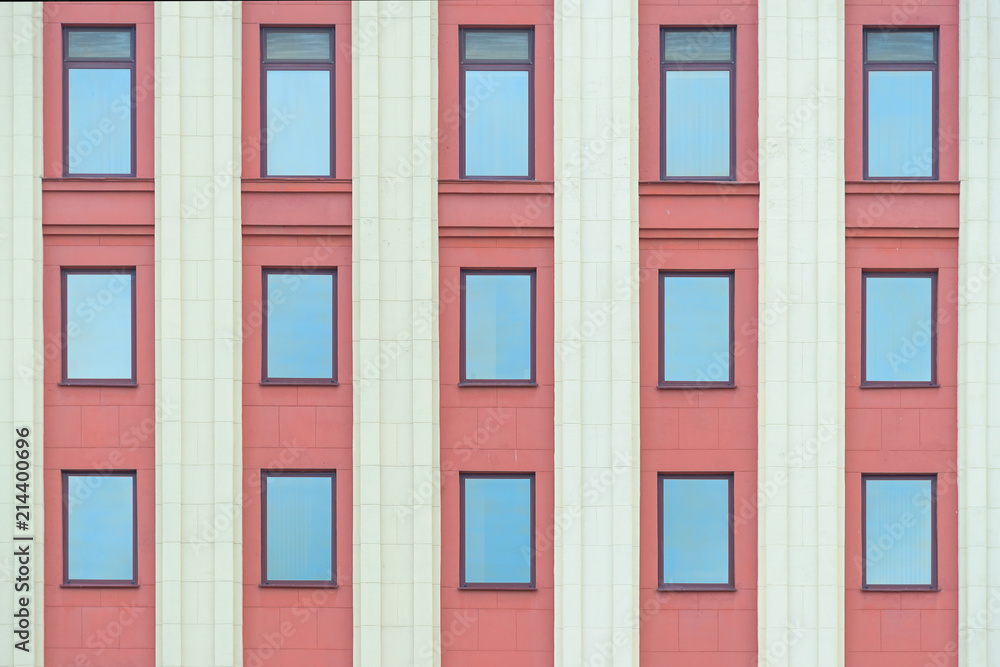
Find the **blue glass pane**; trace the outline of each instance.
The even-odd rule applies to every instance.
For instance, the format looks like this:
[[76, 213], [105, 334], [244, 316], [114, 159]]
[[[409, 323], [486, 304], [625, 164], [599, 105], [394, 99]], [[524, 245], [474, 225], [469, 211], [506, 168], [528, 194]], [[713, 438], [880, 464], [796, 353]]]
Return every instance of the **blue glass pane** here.
[[866, 381], [895, 381], [930, 382], [932, 378], [932, 338], [933, 322], [931, 309], [933, 281], [930, 277], [881, 277], [867, 276], [866, 284]]
[[465, 278], [466, 338], [466, 379], [531, 379], [531, 276], [527, 274], [511, 275], [467, 274]]
[[66, 275], [67, 332], [66, 371], [67, 379], [130, 379], [132, 375], [132, 276], [128, 274], [71, 274]]
[[729, 584], [729, 479], [685, 479], [663, 478], [662, 483], [663, 505], [663, 583], [710, 584]]
[[664, 308], [664, 359], [664, 381], [701, 382], [722, 382], [730, 380], [730, 278], [725, 276], [665, 276], [663, 280]]
[[465, 93], [465, 173], [469, 176], [495, 177], [529, 176], [528, 140], [529, 130], [529, 94], [528, 71], [466, 71]]
[[668, 177], [713, 177], [728, 178], [730, 174], [730, 73], [726, 71], [667, 71], [665, 83], [665, 172]]
[[869, 75], [868, 106], [868, 176], [873, 177], [931, 177], [933, 173], [932, 127], [933, 114], [933, 74], [929, 71], [870, 71]]
[[527, 478], [486, 478], [470, 477], [465, 479], [465, 575], [467, 583], [531, 583], [531, 481]]
[[134, 576], [133, 567], [134, 546], [133, 493], [134, 478], [130, 476], [72, 475], [67, 478], [68, 508], [68, 548], [67, 578], [71, 580], [132, 580]]
[[332, 478], [327, 476], [270, 476], [266, 478], [267, 508], [267, 580], [272, 581], [329, 581], [333, 580], [332, 561]]
[[329, 71], [298, 71], [268, 70], [267, 74], [267, 174], [271, 176], [331, 176], [330, 138], [331, 124], [330, 91], [331, 75]]
[[932, 581], [932, 493], [930, 480], [882, 480], [870, 479], [866, 482], [866, 583], [870, 585], [930, 585]]
[[333, 276], [329, 274], [315, 274], [299, 273], [295, 274], [268, 274], [267, 373], [269, 378], [286, 378], [333, 379]]
[[67, 169], [69, 174], [131, 174], [131, 167], [131, 73], [130, 69], [84, 69], [74, 68], [68, 70], [68, 152]]

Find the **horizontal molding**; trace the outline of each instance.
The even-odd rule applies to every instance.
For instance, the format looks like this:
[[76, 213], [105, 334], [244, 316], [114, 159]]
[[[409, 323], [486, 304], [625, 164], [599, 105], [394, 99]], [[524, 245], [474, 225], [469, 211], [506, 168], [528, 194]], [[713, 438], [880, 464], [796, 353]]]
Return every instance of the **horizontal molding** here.
[[750, 196], [755, 197], [760, 195], [760, 182], [706, 181], [640, 181], [638, 185], [640, 197], [645, 196]]
[[328, 178], [242, 178], [241, 183], [241, 192], [323, 192], [350, 193], [352, 189], [352, 179]]
[[42, 178], [42, 192], [153, 192], [155, 188], [155, 180], [151, 178], [125, 178], [115, 177], [99, 178]]
[[960, 181], [845, 181], [845, 194], [921, 194], [958, 195], [960, 191]]
[[499, 194], [554, 194], [554, 181], [502, 180], [438, 179], [438, 194], [469, 194], [476, 193]]

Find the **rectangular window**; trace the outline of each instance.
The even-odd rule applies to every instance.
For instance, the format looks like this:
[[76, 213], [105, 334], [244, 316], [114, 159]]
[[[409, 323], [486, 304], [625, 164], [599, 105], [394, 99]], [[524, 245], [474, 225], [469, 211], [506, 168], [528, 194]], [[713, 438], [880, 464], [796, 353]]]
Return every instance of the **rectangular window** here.
[[735, 180], [735, 29], [662, 28], [661, 36], [661, 178], [685, 180]]
[[873, 590], [913, 589], [922, 590], [937, 589], [936, 560], [936, 475], [862, 475], [863, 588]]
[[299, 269], [263, 269], [263, 293], [266, 299], [262, 346], [262, 383], [317, 384], [337, 384], [336, 270], [332, 269], [303, 270]]
[[333, 28], [263, 28], [261, 33], [262, 65], [261, 69], [262, 123], [262, 177], [334, 177], [334, 73]]
[[62, 338], [63, 384], [136, 385], [136, 370], [135, 269], [93, 269], [63, 268], [62, 273]]
[[500, 384], [533, 385], [535, 381], [535, 272], [519, 270], [462, 270], [461, 276], [460, 380], [461, 384]]
[[261, 471], [262, 495], [262, 585], [293, 585], [336, 586], [336, 526], [335, 472]]
[[862, 279], [862, 386], [936, 386], [936, 273], [869, 273], [865, 272]]
[[936, 30], [888, 29], [873, 28], [864, 30], [864, 130], [865, 154], [864, 177], [870, 179], [937, 179], [937, 132], [938, 66]]
[[660, 387], [693, 387], [706, 388], [735, 386], [734, 367], [734, 315], [733, 310], [734, 272], [660, 272]]
[[465, 588], [535, 588], [535, 563], [534, 474], [528, 473], [519, 474], [461, 473], [460, 478], [460, 571], [460, 587]]
[[499, 179], [534, 179], [534, 98], [533, 29], [460, 29], [460, 174], [462, 178]]
[[64, 27], [63, 32], [63, 116], [64, 176], [135, 176], [135, 31], [134, 27]]
[[682, 589], [712, 589], [727, 590], [735, 587], [733, 556], [733, 475], [660, 474], [658, 478], [660, 534], [659, 590]]
[[64, 585], [116, 586], [138, 586], [137, 564], [136, 471], [96, 472], [62, 472], [63, 527], [63, 553]]

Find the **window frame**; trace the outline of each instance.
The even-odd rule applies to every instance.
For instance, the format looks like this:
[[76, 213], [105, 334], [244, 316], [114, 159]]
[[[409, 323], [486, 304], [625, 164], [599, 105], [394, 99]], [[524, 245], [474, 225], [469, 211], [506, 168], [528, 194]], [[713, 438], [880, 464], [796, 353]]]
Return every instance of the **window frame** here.
[[[63, 24], [61, 37], [62, 53], [62, 164], [62, 178], [135, 178], [137, 174], [137, 145], [136, 62], [136, 24]], [[70, 173], [69, 168], [69, 69], [130, 69], [130, 119], [131, 145], [130, 156], [131, 168], [129, 173], [113, 174], [91, 173]], [[95, 32], [126, 29], [130, 30], [131, 46], [131, 59], [98, 59], [94, 60], [78, 59], [70, 59], [68, 55], [68, 37], [70, 32]]]
[[[336, 179], [336, 72], [335, 41], [336, 33], [334, 25], [298, 25], [264, 25], [260, 26], [260, 159], [260, 177], [268, 179]], [[268, 132], [267, 103], [267, 71], [328, 71], [330, 76], [330, 173], [326, 175], [270, 175], [267, 171], [267, 136]], [[328, 30], [330, 34], [330, 62], [315, 60], [292, 60], [288, 59], [267, 60], [266, 34], [271, 30], [283, 32], [316, 32]]]
[[[337, 470], [308, 470], [304, 469], [274, 470], [261, 469], [260, 473], [261, 501], [261, 560], [260, 587], [269, 588], [338, 588], [337, 550]], [[331, 532], [331, 577], [330, 581], [322, 580], [272, 580], [268, 578], [267, 561], [268, 534], [267, 529], [267, 481], [268, 477], [329, 477], [331, 481], [331, 517], [332, 521]]]
[[[658, 381], [657, 388], [662, 389], [736, 389], [735, 376], [735, 270], [680, 270], [660, 269], [658, 276]], [[729, 379], [720, 381], [665, 380], [665, 277], [725, 277], [729, 278]]]
[[[938, 592], [938, 532], [937, 509], [937, 473], [912, 474], [866, 473], [861, 475], [861, 524], [860, 528], [861, 536], [861, 591], [932, 592]], [[869, 480], [931, 481], [931, 585], [891, 584], [867, 584], [867, 484]]]
[[[98, 386], [137, 387], [137, 328], [136, 267], [75, 267], [61, 266], [60, 270], [61, 292], [61, 378], [59, 384], [63, 386]], [[69, 345], [68, 328], [68, 276], [73, 274], [92, 275], [106, 274], [111, 275], [131, 275], [131, 378], [68, 378], [68, 349]]]
[[[62, 537], [62, 581], [60, 586], [64, 588], [139, 588], [138, 567], [138, 535], [137, 470], [93, 470], [63, 469], [61, 473]], [[103, 476], [107, 477], [112, 476], [130, 477], [132, 481], [132, 520], [133, 524], [132, 565], [132, 579], [111, 579], [107, 580], [87, 579], [73, 580], [69, 578], [69, 504], [68, 481], [70, 476], [81, 476], [90, 477]]]
[[[459, 590], [488, 590], [533, 591], [537, 590], [536, 564], [537, 560], [537, 531], [536, 476], [535, 472], [497, 472], [475, 471], [475, 472], [459, 472]], [[467, 582], [466, 577], [466, 532], [465, 483], [468, 478], [481, 479], [528, 479], [530, 484], [530, 583], [509, 582]]]
[[[657, 591], [736, 591], [735, 574], [735, 476], [733, 472], [725, 473], [709, 472], [705, 473], [691, 472], [665, 473], [661, 472], [657, 474], [657, 498], [658, 570]], [[728, 484], [729, 522], [728, 549], [729, 583], [665, 583], [663, 558], [664, 554], [664, 519], [663, 482], [668, 479], [727, 480]]]
[[[534, 181], [536, 172], [535, 84], [536, 42], [535, 38], [536, 25], [459, 25], [459, 79], [458, 83], [459, 123], [459, 179], [474, 181]], [[528, 71], [528, 174], [524, 176], [489, 176], [469, 175], [466, 171], [466, 118], [465, 107], [466, 85], [466, 72], [475, 71]], [[475, 60], [470, 62], [466, 60], [466, 33], [477, 31], [495, 31], [528, 32], [530, 57], [528, 61], [498, 60]]]
[[[659, 172], [661, 181], [687, 182], [691, 181], [710, 182], [723, 182], [736, 181], [736, 126], [737, 122], [736, 103], [736, 73], [737, 43], [736, 38], [737, 26], [683, 26], [661, 25], [658, 34], [658, 53], [660, 57], [659, 78], [660, 99], [659, 120]], [[730, 80], [729, 97], [729, 171], [728, 177], [716, 176], [668, 176], [666, 172], [667, 149], [666, 144], [666, 75], [668, 71], [728, 71]], [[668, 32], [717, 32], [726, 31], [730, 33], [731, 57], [729, 61], [695, 61], [683, 63], [666, 62], [664, 51], [664, 34]]]
[[[861, 309], [860, 388], [938, 388], [937, 358], [938, 338], [938, 272], [934, 270], [863, 270], [861, 282]], [[869, 277], [888, 278], [931, 278], [931, 301], [930, 305], [931, 317], [931, 378], [929, 382], [921, 381], [871, 381], [867, 379], [867, 282]]]
[[[940, 80], [939, 74], [940, 62], [940, 33], [939, 26], [908, 26], [902, 29], [890, 26], [865, 25], [862, 30], [862, 61], [863, 95], [862, 121], [863, 181], [940, 181], [939, 170]], [[931, 145], [932, 155], [931, 176], [869, 176], [869, 73], [873, 71], [932, 71], [932, 140]], [[871, 32], [933, 32], [934, 53], [933, 62], [923, 61], [884, 61], [868, 62], [868, 38]]]
[[[460, 268], [459, 381], [458, 386], [476, 386], [537, 387], [537, 269], [505, 268]], [[530, 377], [526, 379], [469, 379], [466, 375], [466, 349], [467, 345], [466, 334], [466, 278], [468, 274], [479, 275], [530, 275]]]
[[[336, 267], [323, 268], [277, 267], [268, 266], [261, 269], [262, 290], [261, 295], [262, 311], [261, 334], [261, 385], [306, 385], [339, 386], [338, 362], [338, 271]], [[332, 275], [332, 281], [332, 360], [332, 378], [281, 378], [268, 376], [268, 335], [269, 317], [268, 278], [272, 275]]]

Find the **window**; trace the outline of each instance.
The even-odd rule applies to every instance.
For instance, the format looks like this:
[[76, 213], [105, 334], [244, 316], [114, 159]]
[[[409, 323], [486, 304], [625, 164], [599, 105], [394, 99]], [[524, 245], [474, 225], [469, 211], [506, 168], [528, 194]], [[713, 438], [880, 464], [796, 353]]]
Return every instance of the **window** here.
[[263, 290], [266, 300], [263, 335], [262, 383], [337, 384], [336, 341], [336, 271], [332, 269], [314, 270], [290, 269], [263, 269]]
[[460, 174], [462, 178], [513, 179], [534, 179], [534, 104], [533, 29], [461, 29], [460, 34]]
[[461, 384], [502, 384], [535, 385], [535, 271], [475, 270], [463, 270], [461, 276], [460, 380]]
[[708, 589], [729, 590], [735, 587], [733, 555], [733, 475], [659, 474], [658, 479], [660, 557], [659, 562], [659, 590]]
[[661, 178], [689, 180], [735, 180], [735, 29], [665, 28], [661, 32]]
[[334, 177], [333, 160], [334, 152], [334, 73], [333, 28], [264, 28], [261, 33], [262, 66], [261, 73], [262, 115], [262, 176], [281, 177]]
[[936, 562], [936, 475], [862, 475], [863, 588], [872, 590], [885, 589], [906, 589], [933, 590], [937, 588]]
[[62, 328], [63, 384], [119, 385], [136, 385], [135, 269], [74, 269], [62, 269]]
[[135, 27], [65, 27], [63, 33], [64, 75], [63, 85], [64, 117], [63, 126], [64, 176], [135, 176], [135, 126], [134, 99], [135, 71]]
[[535, 567], [534, 474], [508, 474], [462, 473], [460, 477], [461, 530], [460, 543], [460, 587], [465, 588], [535, 588]]
[[660, 344], [661, 350], [660, 387], [694, 387], [705, 388], [734, 386], [733, 307], [734, 274], [730, 272], [717, 273], [703, 272], [690, 273], [672, 272], [660, 272]]
[[937, 30], [865, 29], [864, 34], [864, 128], [865, 154], [864, 177], [871, 179], [937, 179], [937, 34]]
[[262, 471], [262, 585], [309, 585], [336, 586], [335, 476], [334, 472], [306, 472]]
[[936, 273], [864, 273], [862, 279], [862, 386], [936, 386]]
[[75, 472], [63, 471], [62, 476], [63, 523], [63, 555], [64, 585], [138, 586], [137, 569], [136, 472], [132, 471], [110, 472]]

